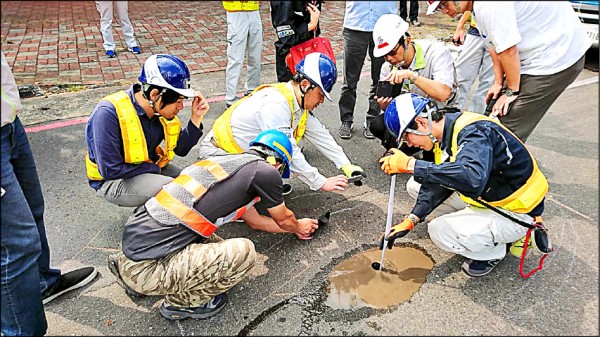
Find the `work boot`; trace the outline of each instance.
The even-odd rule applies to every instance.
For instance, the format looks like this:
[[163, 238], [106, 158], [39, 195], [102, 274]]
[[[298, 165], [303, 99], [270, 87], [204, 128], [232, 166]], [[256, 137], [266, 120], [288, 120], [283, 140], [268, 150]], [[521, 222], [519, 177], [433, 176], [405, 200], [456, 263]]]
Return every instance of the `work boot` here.
[[225, 292], [214, 297], [202, 306], [194, 307], [180, 307], [170, 306], [164, 301], [159, 309], [160, 314], [164, 317], [171, 320], [180, 320], [188, 318], [201, 319], [205, 319], [216, 315], [221, 311], [227, 302], [228, 297]]
[[347, 122], [342, 122], [342, 123], [339, 130], [339, 137], [343, 139], [349, 139], [352, 137], [352, 133], [353, 123], [349, 121]]
[[468, 275], [472, 277], [479, 277], [484, 276], [490, 273], [503, 259], [503, 258], [499, 259], [495, 259], [483, 261], [474, 260], [470, 259], [465, 260], [461, 267], [463, 271]]

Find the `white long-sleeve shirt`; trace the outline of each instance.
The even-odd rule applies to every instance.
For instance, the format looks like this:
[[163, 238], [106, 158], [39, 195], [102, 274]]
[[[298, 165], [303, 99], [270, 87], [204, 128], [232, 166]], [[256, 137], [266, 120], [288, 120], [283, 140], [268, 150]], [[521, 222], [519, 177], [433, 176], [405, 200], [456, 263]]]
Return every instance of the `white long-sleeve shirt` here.
[[[231, 126], [235, 141], [244, 151], [248, 150], [249, 144], [260, 132], [270, 129], [277, 129], [286, 134], [291, 141], [293, 150], [290, 171], [313, 190], [318, 190], [326, 183], [326, 177], [319, 173], [318, 169], [308, 163], [296, 142], [293, 134], [298, 125], [303, 111], [295, 98], [294, 101], [294, 118], [292, 126], [292, 116], [289, 105], [284, 95], [278, 90], [274, 88], [264, 88], [255, 93], [243, 102], [231, 113]], [[307, 140], [312, 144], [327, 158], [335, 164], [338, 169], [351, 162], [327, 129], [314, 115], [309, 114], [306, 124], [306, 129], [302, 141]], [[293, 91], [292, 83], [288, 82], [287, 87]]]

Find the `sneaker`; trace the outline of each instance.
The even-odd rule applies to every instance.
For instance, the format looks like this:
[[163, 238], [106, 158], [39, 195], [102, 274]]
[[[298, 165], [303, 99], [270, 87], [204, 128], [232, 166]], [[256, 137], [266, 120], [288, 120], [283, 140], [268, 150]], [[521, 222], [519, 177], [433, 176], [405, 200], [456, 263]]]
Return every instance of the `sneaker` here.
[[351, 122], [342, 122], [342, 125], [340, 126], [339, 133], [339, 137], [343, 139], [350, 139], [352, 135], [352, 131], [353, 123]]
[[376, 137], [371, 133], [370, 128], [371, 122], [372, 122], [374, 118], [371, 118], [367, 117], [364, 123], [363, 128], [363, 134], [365, 138], [369, 139], [373, 139]]
[[94, 267], [86, 267], [77, 269], [61, 275], [58, 283], [52, 288], [45, 291], [42, 295], [43, 304], [47, 304], [54, 299], [68, 292], [84, 286], [91, 282], [97, 274], [97, 269]]
[[[521, 257], [523, 253], [525, 245], [525, 236], [523, 237], [517, 241], [513, 242], [510, 246], [509, 250], [512, 255], [516, 257]], [[531, 237], [530, 239], [527, 248], [527, 255], [530, 255], [529, 254], [531, 250], [529, 250], [533, 247]]]
[[411, 25], [415, 27], [418, 27], [422, 24], [417, 20], [412, 20], [410, 23]]
[[490, 273], [502, 259], [496, 259], [484, 261], [473, 260], [468, 258], [462, 265], [462, 270], [468, 275], [472, 277], [479, 277], [484, 276]]
[[109, 58], [114, 58], [116, 55], [114, 51], [112, 50], [107, 50], [106, 52], [106, 56]]
[[188, 318], [205, 319], [214, 316], [221, 311], [227, 302], [228, 298], [226, 294], [222, 293], [213, 297], [210, 301], [203, 305], [198, 307], [190, 307], [186, 308], [167, 305], [164, 301], [159, 309], [160, 314], [164, 317], [171, 320], [180, 320]]
[[289, 195], [292, 191], [293, 189], [291, 185], [287, 183], [284, 183], [283, 186], [283, 194], [284, 196]]
[[129, 48], [128, 47], [128, 51], [129, 51], [135, 54], [140, 54], [142, 53], [141, 49], [137, 46]]
[[113, 275], [117, 278], [117, 282], [120, 286], [124, 288], [127, 294], [132, 297], [144, 297], [145, 295], [138, 292], [130, 288], [124, 281], [120, 275], [118, 268], [118, 255], [112, 254], [107, 257], [108, 268]]

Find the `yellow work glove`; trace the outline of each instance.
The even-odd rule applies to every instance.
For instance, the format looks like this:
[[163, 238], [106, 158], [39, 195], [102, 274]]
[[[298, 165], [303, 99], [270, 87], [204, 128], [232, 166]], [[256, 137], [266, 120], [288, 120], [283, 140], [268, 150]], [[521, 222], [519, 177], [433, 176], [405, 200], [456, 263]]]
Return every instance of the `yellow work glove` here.
[[402, 173], [410, 173], [407, 168], [409, 161], [414, 157], [408, 156], [398, 149], [392, 148], [383, 157], [378, 160], [381, 165], [381, 169], [387, 174]]
[[361, 167], [350, 163], [345, 165], [340, 169], [343, 171], [349, 182], [351, 182], [358, 186], [362, 186], [362, 182], [361, 180], [366, 177], [366, 175]]
[[[390, 232], [387, 237], [387, 248], [392, 249], [395, 240], [399, 238], [403, 237], [409, 233], [414, 227], [414, 222], [410, 218], [406, 218], [400, 223], [395, 225], [391, 228]], [[384, 249], [384, 243], [385, 245], [384, 239], [385, 233], [381, 233], [383, 234], [379, 238], [379, 248], [380, 250]]]
[[156, 152], [159, 157], [159, 158], [156, 163], [161, 169], [165, 167], [169, 162], [170, 161], [167, 154], [165, 153], [163, 148], [160, 145], [156, 147]]

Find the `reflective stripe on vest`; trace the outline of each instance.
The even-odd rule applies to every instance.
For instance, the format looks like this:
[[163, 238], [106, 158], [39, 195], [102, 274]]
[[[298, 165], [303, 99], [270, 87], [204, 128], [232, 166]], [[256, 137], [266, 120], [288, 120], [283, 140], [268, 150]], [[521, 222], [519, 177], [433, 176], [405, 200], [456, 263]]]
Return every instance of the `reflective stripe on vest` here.
[[[236, 143], [231, 126], [231, 115], [232, 113], [238, 105], [258, 91], [265, 88], [270, 87], [277, 89], [284, 95], [290, 107], [291, 115], [291, 123], [290, 127], [293, 128], [294, 120], [294, 92], [287, 87], [286, 83], [278, 83], [276, 84], [266, 84], [258, 87], [249, 95], [237, 101], [220, 116], [215, 121], [213, 124], [213, 129], [214, 137], [219, 147], [229, 153], [242, 153], [244, 150]], [[297, 127], [294, 131], [294, 137], [297, 144], [299, 143], [305, 133], [308, 114], [308, 110], [305, 109], [303, 112]]]
[[259, 9], [259, 2], [257, 1], [222, 1], [222, 4], [225, 10], [229, 12], [248, 11], [254, 11]]
[[[539, 169], [536, 161], [526, 147], [525, 147], [533, 163], [533, 170], [531, 175], [527, 180], [525, 184], [504, 199], [497, 201], [484, 201], [493, 206], [517, 213], [528, 213], [536, 207], [544, 198], [548, 190], [548, 183], [544, 175]], [[452, 155], [449, 161], [455, 162], [458, 148], [458, 135], [464, 127], [474, 122], [482, 120], [490, 121], [497, 124], [520, 141], [513, 133], [496, 120], [480, 114], [468, 112], [463, 112], [461, 116], [457, 118], [454, 127], [451, 147]], [[485, 207], [471, 198], [460, 194], [461, 199], [467, 203], [479, 207]]]
[[178, 177], [163, 187], [157, 195], [146, 202], [145, 206], [149, 214], [160, 223], [167, 225], [175, 225], [182, 224], [204, 237], [208, 237], [218, 229], [221, 225], [238, 219], [253, 205], [261, 199], [256, 196], [252, 201], [227, 215], [218, 219], [213, 224], [194, 208], [194, 204], [216, 183], [226, 179], [247, 164], [261, 159], [254, 155], [242, 154], [235, 156], [219, 156], [206, 160], [199, 161], [185, 168]]
[[[140, 121], [139, 117], [128, 95], [125, 91], [120, 91], [102, 98], [112, 103], [115, 107], [120, 126], [124, 149], [124, 162], [130, 164], [138, 164], [142, 162], [150, 162], [146, 141]], [[177, 144], [181, 128], [181, 123], [177, 116], [170, 121], [161, 116], [159, 119], [163, 127], [166, 151], [160, 145], [155, 149], [160, 158], [156, 163], [161, 168], [167, 165], [168, 163], [175, 155], [174, 150]], [[99, 171], [96, 163], [91, 160], [86, 154], [86, 169], [89, 180], [104, 180]]]

